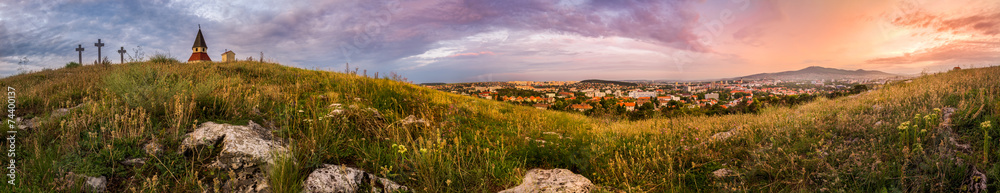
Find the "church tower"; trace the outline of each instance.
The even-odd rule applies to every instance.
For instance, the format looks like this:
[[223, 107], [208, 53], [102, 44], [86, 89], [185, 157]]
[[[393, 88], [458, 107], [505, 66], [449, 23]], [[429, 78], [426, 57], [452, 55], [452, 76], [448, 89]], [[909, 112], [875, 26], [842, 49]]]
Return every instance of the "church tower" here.
[[194, 43], [192, 49], [193, 52], [188, 61], [189, 63], [192, 62], [211, 62], [211, 60], [206, 52], [207, 48], [207, 46], [203, 37], [201, 29], [200, 30], [200, 26]]

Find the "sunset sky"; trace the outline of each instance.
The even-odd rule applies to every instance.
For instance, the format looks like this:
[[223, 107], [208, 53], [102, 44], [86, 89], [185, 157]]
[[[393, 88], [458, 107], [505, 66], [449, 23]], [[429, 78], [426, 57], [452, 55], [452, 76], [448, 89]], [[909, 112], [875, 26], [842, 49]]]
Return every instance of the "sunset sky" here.
[[[960, 1], [901, 0], [889, 1], [845, 0], [816, 1], [716, 0], [701, 1], [519, 0], [378, 0], [278, 1], [256, 0], [212, 1], [166, 1], [36, 0], [22, 1], [0, 0], [0, 75], [7, 76], [23, 71], [62, 67], [65, 63], [77, 60], [76, 46], [83, 44], [85, 64], [97, 58], [96, 40], [106, 42], [101, 54], [116, 62], [120, 59], [115, 51], [124, 46], [131, 55], [139, 45], [147, 57], [159, 51], [186, 62], [200, 23], [212, 59], [218, 61], [225, 49], [235, 51], [240, 59], [261, 54], [281, 64], [309, 69], [342, 71], [347, 63], [370, 72], [396, 72], [415, 82], [468, 82], [517, 80], [648, 79], [691, 80], [733, 77], [758, 73], [796, 70], [810, 66], [874, 70], [900, 74], [941, 71], [955, 66], [970, 67], [1000, 64], [1000, 0]], [[23, 58], [29, 59], [27, 65], [17, 64]]]

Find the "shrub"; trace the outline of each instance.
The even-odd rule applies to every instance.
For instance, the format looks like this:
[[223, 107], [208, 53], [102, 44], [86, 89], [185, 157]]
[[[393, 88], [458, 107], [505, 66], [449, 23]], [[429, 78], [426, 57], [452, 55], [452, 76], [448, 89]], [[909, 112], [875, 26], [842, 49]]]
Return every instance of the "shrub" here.
[[156, 63], [179, 63], [179, 61], [168, 54], [156, 53], [154, 56], [150, 57], [150, 58], [149, 62]]
[[76, 62], [70, 62], [65, 64], [65, 68], [73, 68], [81, 66], [81, 64]]

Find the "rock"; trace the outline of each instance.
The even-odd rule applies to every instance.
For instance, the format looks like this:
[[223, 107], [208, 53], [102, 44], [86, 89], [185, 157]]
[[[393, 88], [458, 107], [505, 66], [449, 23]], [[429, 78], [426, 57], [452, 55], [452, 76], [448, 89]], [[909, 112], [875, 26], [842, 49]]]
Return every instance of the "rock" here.
[[124, 161], [122, 161], [122, 164], [130, 166], [140, 165], [144, 165], [146, 160], [145, 158], [131, 158], [133, 159], [128, 159]]
[[70, 109], [64, 108], [60, 108], [55, 110], [50, 114], [50, 118], [56, 119], [60, 118], [65, 115], [68, 114]]
[[734, 173], [733, 171], [728, 169], [723, 168], [712, 172], [712, 175], [717, 178], [721, 178], [733, 175]]
[[987, 192], [987, 176], [981, 172], [973, 165], [969, 170], [968, 174], [967, 179], [962, 182], [962, 188], [960, 191], [964, 192], [977, 193], [983, 193]]
[[68, 114], [71, 110], [79, 108], [89, 103], [90, 102], [85, 102], [80, 104], [79, 104], [76, 106], [69, 108], [60, 108], [53, 111], [51, 113], [49, 117], [51, 118], [49, 119], [57, 119], [62, 117]]
[[267, 193], [271, 192], [267, 178], [267, 175], [261, 171], [260, 167], [252, 167], [248, 168], [243, 168], [234, 170], [230, 170], [230, 177], [232, 178], [225, 182], [222, 188], [223, 192], [259, 193]]
[[426, 120], [422, 118], [420, 119], [416, 119], [416, 117], [414, 115], [410, 115], [404, 119], [400, 120], [400, 122], [404, 125], [416, 124], [420, 124], [425, 126], [429, 126], [430, 124]]
[[564, 138], [562, 137], [564, 136], [560, 134], [555, 132], [544, 132], [541, 134], [546, 135], [554, 135], [558, 137], [560, 139]]
[[87, 176], [85, 182], [85, 184], [88, 189], [88, 191], [95, 192], [103, 192], [106, 190], [107, 184], [107, 178], [103, 176], [99, 177], [91, 177]]
[[221, 140], [221, 151], [215, 161], [210, 167], [221, 169], [236, 169], [254, 166], [260, 161], [273, 164], [274, 158], [276, 154], [288, 151], [280, 141], [275, 141], [271, 132], [250, 120], [249, 125], [245, 126], [223, 124], [219, 124], [212, 122], [206, 122], [184, 137], [181, 146], [181, 151], [186, 151], [200, 145], [212, 145]]
[[16, 120], [16, 121], [18, 124], [18, 128], [21, 129], [29, 129], [37, 127], [32, 119], [23, 119], [20, 117], [19, 116]]
[[145, 152], [149, 155], [158, 155], [161, 151], [162, 153], [162, 145], [158, 144], [156, 140], [152, 140], [144, 146], [144, 148]]
[[378, 177], [374, 175], [355, 168], [328, 164], [324, 164], [321, 168], [317, 169], [310, 173], [303, 183], [303, 192], [312, 193], [355, 192], [388, 192], [409, 191], [409, 188], [396, 183], [390, 180]]
[[596, 189], [595, 185], [588, 179], [580, 175], [565, 169], [551, 169], [547, 170], [541, 169], [531, 169], [525, 176], [522, 183], [516, 187], [501, 191], [499, 193], [520, 193], [524, 192], [529, 193], [545, 193], [549, 192], [572, 193], [581, 193], [590, 192]]
[[65, 185], [69, 185], [67, 186], [60, 187], [56, 190], [73, 190], [77, 182], [82, 182], [83, 187], [80, 188], [87, 192], [103, 192], [106, 190], [108, 182], [106, 177], [102, 176], [98, 177], [93, 177], [74, 173], [70, 171], [66, 176], [57, 180], [64, 181]]
[[717, 133], [711, 136], [710, 139], [710, 140], [715, 141], [720, 141], [725, 140], [735, 135], [736, 135], [737, 131], [743, 127], [738, 127], [729, 131]]

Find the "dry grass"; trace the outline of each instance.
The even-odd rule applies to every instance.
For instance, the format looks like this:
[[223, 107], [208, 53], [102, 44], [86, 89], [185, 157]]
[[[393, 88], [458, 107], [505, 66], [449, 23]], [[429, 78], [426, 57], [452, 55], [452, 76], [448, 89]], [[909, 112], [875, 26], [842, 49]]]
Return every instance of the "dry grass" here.
[[[312, 71], [259, 62], [208, 63], [135, 63], [120, 65], [88, 66], [38, 72], [0, 79], [0, 83], [19, 88], [19, 111], [40, 123], [39, 128], [26, 132], [23, 151], [28, 163], [55, 163], [27, 165], [24, 172], [38, 175], [20, 182], [23, 191], [51, 191], [45, 177], [59, 176], [68, 171], [109, 176], [112, 191], [212, 190], [229, 176], [223, 171], [206, 170], [203, 166], [211, 157], [211, 149], [192, 155], [169, 153], [158, 156], [145, 155], [139, 147], [154, 139], [167, 146], [165, 152], [176, 152], [179, 137], [204, 121], [245, 124], [248, 119], [274, 129], [276, 135], [289, 140], [293, 153], [269, 172], [276, 189], [296, 191], [301, 177], [322, 164], [342, 164], [361, 168], [406, 185], [419, 192], [494, 192], [516, 185], [530, 168], [568, 168], [607, 188], [633, 192], [708, 191], [827, 191], [870, 192], [884, 190], [949, 192], [959, 190], [968, 164], [987, 171], [1000, 170], [999, 166], [985, 161], [998, 159], [1000, 155], [986, 151], [985, 137], [1000, 138], [1000, 131], [979, 129], [981, 121], [997, 122], [999, 81], [991, 79], [1000, 75], [1000, 67], [954, 71], [886, 85], [876, 91], [835, 99], [820, 99], [800, 106], [764, 108], [760, 113], [751, 114], [609, 122], [577, 114], [542, 110], [440, 92], [386, 78], [377, 79], [349, 73]], [[905, 121], [923, 121], [914, 115], [940, 115], [934, 108], [956, 107], [951, 130], [922, 122], [929, 132], [897, 129]], [[949, 136], [974, 148], [967, 152], [951, 153], [940, 143]], [[123, 158], [145, 157], [150, 159], [144, 167], [126, 167], [119, 163]], [[49, 115], [54, 109], [76, 107], [65, 117], [56, 118]], [[723, 168], [733, 171], [732, 175], [720, 178], [710, 177], [710, 173]], [[399, 121], [411, 115], [427, 123], [405, 124]], [[727, 139], [712, 136], [729, 131]], [[985, 172], [994, 179], [999, 172]], [[954, 158], [967, 160], [958, 164]]]

